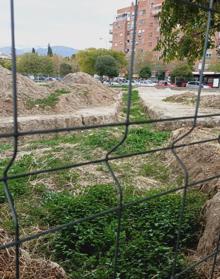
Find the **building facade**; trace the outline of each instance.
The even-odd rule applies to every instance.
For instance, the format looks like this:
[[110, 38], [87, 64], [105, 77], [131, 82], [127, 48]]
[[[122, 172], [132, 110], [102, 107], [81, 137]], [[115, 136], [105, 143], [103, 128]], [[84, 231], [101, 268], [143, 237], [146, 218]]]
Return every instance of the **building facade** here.
[[[138, 5], [137, 29], [136, 44], [136, 50], [139, 50], [140, 52], [153, 51], [156, 46], [159, 39], [160, 34], [159, 19], [158, 15], [161, 10], [164, 0], [139, 0]], [[110, 30], [110, 34], [112, 34], [112, 42], [111, 40], [113, 50], [121, 51], [125, 53], [129, 53], [131, 51], [134, 26], [134, 19], [135, 7], [132, 2], [131, 6], [127, 7], [117, 10], [117, 14], [116, 19], [113, 24], [111, 24], [112, 29]]]

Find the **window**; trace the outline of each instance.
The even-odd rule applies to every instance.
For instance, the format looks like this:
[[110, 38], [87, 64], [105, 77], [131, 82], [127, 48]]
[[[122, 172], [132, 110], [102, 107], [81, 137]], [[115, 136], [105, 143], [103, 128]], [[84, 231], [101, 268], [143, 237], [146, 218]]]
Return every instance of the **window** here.
[[142, 16], [146, 14], [146, 10], [141, 10], [140, 12], [140, 16]]
[[141, 25], [145, 24], [145, 20], [141, 19], [139, 22], [140, 26]]

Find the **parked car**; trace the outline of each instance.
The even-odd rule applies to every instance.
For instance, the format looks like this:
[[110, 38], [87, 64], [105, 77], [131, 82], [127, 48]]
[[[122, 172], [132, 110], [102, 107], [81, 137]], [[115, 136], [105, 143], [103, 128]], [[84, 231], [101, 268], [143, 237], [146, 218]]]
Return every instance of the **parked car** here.
[[119, 82], [113, 81], [109, 83], [112, 85], [110, 86], [118, 87], [122, 86], [121, 85]]
[[103, 85], [110, 86], [111, 86], [111, 83], [108, 81], [103, 81]]
[[[189, 81], [186, 85], [187, 88], [196, 89], [198, 89], [200, 85], [200, 82], [198, 81]], [[208, 89], [209, 87], [210, 89], [210, 86], [206, 84], [202, 84], [202, 88]]]
[[187, 81], [186, 87], [189, 88], [194, 89], [198, 89], [200, 85], [200, 82], [196, 81], [189, 81], [188, 83]]
[[144, 80], [140, 81], [140, 86], [147, 87], [153, 87], [157, 85], [157, 83], [151, 80]]
[[163, 87], [175, 87], [175, 85], [174, 85], [169, 82], [165, 80], [162, 80], [158, 82], [158, 86]]
[[48, 77], [44, 80], [47, 81], [56, 81], [56, 78], [52, 77]]

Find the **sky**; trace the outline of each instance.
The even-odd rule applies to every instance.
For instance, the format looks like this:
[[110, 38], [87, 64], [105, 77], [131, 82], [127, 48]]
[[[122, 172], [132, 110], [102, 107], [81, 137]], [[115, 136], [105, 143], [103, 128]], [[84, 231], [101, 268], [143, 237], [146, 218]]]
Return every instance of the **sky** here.
[[[14, 0], [15, 4], [16, 39], [16, 47], [30, 47], [45, 46], [49, 43], [52, 45], [60, 45], [72, 47], [78, 49], [83, 49], [91, 47], [102, 48], [110, 47], [109, 41], [111, 37], [109, 33], [110, 28], [109, 24], [113, 22], [116, 15], [116, 10], [125, 6], [129, 6], [132, 0]], [[10, 46], [10, 13], [9, 0], [0, 0], [0, 46]]]

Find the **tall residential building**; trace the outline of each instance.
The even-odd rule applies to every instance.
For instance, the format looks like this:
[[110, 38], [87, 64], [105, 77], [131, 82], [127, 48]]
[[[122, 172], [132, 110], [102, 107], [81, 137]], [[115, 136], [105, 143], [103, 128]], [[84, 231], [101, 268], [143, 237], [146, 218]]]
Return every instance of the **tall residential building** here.
[[[137, 31], [136, 42], [136, 49], [143, 52], [148, 51], [152, 51], [156, 46], [159, 39], [160, 34], [159, 19], [158, 15], [161, 10], [164, 0], [139, 0], [138, 3]], [[134, 19], [135, 7], [133, 2], [131, 6], [127, 7], [117, 10], [117, 14], [115, 22], [111, 24], [112, 28], [110, 32], [112, 35], [112, 49], [123, 52], [128, 53], [131, 51], [132, 43], [132, 39], [134, 27]]]

